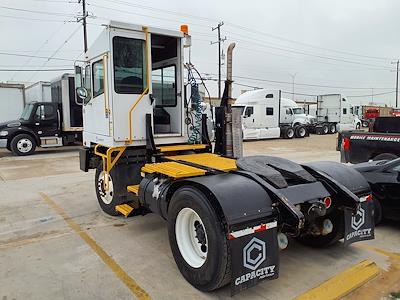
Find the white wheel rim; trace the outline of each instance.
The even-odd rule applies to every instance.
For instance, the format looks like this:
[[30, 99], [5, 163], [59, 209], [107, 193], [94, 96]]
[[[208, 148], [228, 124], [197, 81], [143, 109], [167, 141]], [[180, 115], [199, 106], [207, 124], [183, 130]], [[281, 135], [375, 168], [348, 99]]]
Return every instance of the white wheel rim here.
[[294, 130], [288, 130], [288, 137], [290, 137], [290, 138], [294, 136]]
[[178, 247], [182, 256], [189, 265], [194, 268], [200, 268], [205, 262], [207, 258], [208, 248], [208, 243], [207, 234], [202, 220], [196, 212], [190, 208], [183, 208], [179, 213], [176, 219], [175, 228], [176, 242], [177, 240]]
[[33, 145], [31, 141], [29, 139], [25, 138], [21, 139], [17, 142], [17, 148], [20, 152], [25, 153], [26, 153], [32, 150]]
[[109, 179], [108, 184], [108, 191], [105, 191], [103, 185], [105, 172], [103, 171], [102, 171], [99, 176], [97, 184], [97, 186], [101, 200], [106, 204], [108, 205], [112, 202], [113, 198], [114, 191], [113, 190], [113, 183], [110, 175], [108, 175]]
[[324, 127], [324, 133], [327, 133], [329, 129], [327, 128], [329, 127]]
[[305, 129], [303, 128], [302, 127], [299, 131], [299, 133], [301, 137], [304, 136], [305, 136]]

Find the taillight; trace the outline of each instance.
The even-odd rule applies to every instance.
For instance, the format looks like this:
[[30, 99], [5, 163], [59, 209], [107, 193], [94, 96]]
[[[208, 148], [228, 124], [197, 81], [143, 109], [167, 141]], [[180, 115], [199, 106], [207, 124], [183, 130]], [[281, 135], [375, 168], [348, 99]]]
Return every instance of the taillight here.
[[350, 150], [350, 139], [346, 137], [347, 138], [343, 138], [342, 144], [343, 148], [343, 150], [348, 151]]
[[324, 203], [326, 207], [326, 209], [329, 209], [332, 203], [332, 199], [329, 197], [325, 197], [324, 199]]
[[367, 201], [372, 201], [373, 199], [373, 198], [372, 194], [367, 194], [369, 195], [360, 198], [361, 203], [362, 202]]

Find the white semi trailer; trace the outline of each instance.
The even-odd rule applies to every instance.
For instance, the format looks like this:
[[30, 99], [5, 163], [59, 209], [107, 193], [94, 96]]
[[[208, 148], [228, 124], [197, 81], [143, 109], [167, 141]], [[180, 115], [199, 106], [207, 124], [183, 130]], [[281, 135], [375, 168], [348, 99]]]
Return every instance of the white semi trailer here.
[[0, 83], [0, 123], [19, 118], [24, 108], [25, 104], [25, 89], [23, 84], [18, 84]]
[[303, 109], [298, 106], [293, 100], [282, 98], [280, 90], [274, 90], [260, 89], [246, 92], [239, 96], [234, 105], [236, 107], [241, 107], [243, 119], [242, 123], [244, 140], [277, 138], [281, 137], [290, 139], [294, 137], [302, 138], [307, 135], [307, 131], [306, 126], [312, 123], [315, 117], [305, 114]]

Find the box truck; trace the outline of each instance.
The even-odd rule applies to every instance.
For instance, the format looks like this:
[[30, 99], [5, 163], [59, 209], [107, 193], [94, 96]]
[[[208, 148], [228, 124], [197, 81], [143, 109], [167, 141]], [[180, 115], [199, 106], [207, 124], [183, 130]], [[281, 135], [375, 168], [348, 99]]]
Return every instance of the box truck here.
[[6, 147], [16, 155], [24, 156], [34, 154], [36, 147], [57, 147], [65, 145], [72, 145], [82, 141], [82, 107], [76, 103], [75, 92], [74, 75], [65, 74], [51, 82], [51, 102], [31, 102], [26, 105], [21, 115], [17, 118], [11, 121], [0, 123], [0, 147]]

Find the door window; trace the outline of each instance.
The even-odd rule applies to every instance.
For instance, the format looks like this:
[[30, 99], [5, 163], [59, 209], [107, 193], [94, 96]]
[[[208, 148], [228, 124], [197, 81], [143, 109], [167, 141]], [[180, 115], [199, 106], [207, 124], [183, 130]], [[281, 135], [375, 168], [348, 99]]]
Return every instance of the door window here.
[[144, 40], [122, 37], [113, 37], [113, 51], [114, 73], [114, 88], [116, 93], [123, 94], [141, 94], [146, 86], [146, 65], [145, 44]]
[[88, 95], [91, 95], [91, 76], [90, 65], [88, 65], [85, 67], [84, 82], [84, 86], [88, 92]]
[[273, 107], [267, 107], [266, 110], [266, 115], [273, 115]]
[[176, 81], [176, 68], [174, 64], [173, 66], [169, 66], [153, 70], [152, 73], [152, 80], [153, 94], [156, 100], [156, 106], [161, 107], [167, 107], [176, 106], [177, 102]]
[[289, 108], [286, 109], [286, 114], [288, 115], [292, 115], [292, 110]]
[[103, 64], [103, 60], [100, 60], [92, 64], [93, 82], [93, 98], [94, 98], [104, 93], [104, 79]]
[[244, 116], [246, 117], [250, 117], [254, 112], [254, 111], [253, 107], [250, 106], [246, 107], [246, 108]]
[[53, 119], [55, 113], [54, 111], [54, 107], [51, 105], [47, 105], [43, 104], [38, 106], [35, 115], [35, 120], [39, 121], [40, 120], [44, 121], [47, 120]]

